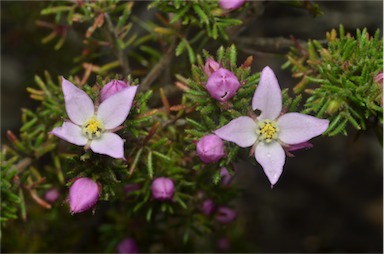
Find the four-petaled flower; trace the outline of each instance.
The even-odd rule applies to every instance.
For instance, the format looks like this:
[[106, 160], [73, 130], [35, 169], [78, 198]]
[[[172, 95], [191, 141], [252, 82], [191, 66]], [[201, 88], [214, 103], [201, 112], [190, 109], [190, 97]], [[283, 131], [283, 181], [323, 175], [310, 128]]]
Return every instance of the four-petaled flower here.
[[312, 138], [321, 134], [328, 128], [329, 121], [325, 119], [320, 119], [315, 117], [297, 113], [291, 113], [281, 114], [282, 108], [282, 97], [281, 90], [275, 75], [269, 67], [265, 67], [262, 71], [259, 84], [254, 94], [252, 101], [252, 106], [253, 110], [261, 110], [260, 115], [255, 119], [245, 116], [238, 117], [214, 132], [218, 136], [223, 139], [234, 143], [243, 148], [252, 146], [256, 159], [261, 165], [271, 184], [274, 185], [278, 180], [282, 172], [285, 161], [285, 152], [283, 148], [289, 148], [289, 146], [299, 144], [307, 141]]
[[138, 86], [130, 86], [112, 95], [105, 99], [96, 109], [90, 97], [83, 91], [64, 78], [62, 78], [62, 88], [64, 96], [66, 111], [70, 121], [65, 121], [61, 127], [55, 128], [50, 133], [58, 137], [76, 145], [88, 147], [95, 153], [104, 154], [116, 158], [124, 159], [124, 140], [119, 136], [113, 132], [125, 121], [130, 111]]

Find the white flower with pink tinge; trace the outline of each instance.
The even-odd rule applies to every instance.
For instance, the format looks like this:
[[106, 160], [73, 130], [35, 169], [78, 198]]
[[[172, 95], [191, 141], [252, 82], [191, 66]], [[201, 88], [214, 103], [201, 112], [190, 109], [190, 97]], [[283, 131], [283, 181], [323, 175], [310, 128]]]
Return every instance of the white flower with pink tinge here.
[[109, 97], [100, 104], [96, 110], [92, 100], [85, 92], [74, 85], [63, 77], [62, 80], [62, 88], [64, 96], [66, 111], [70, 121], [65, 121], [61, 127], [54, 128], [51, 133], [64, 140], [73, 144], [81, 146], [89, 147], [93, 152], [110, 156], [111, 157], [124, 159], [124, 141], [121, 137], [114, 133], [126, 119], [130, 111], [138, 86], [130, 86]]
[[261, 165], [271, 184], [275, 185], [282, 173], [286, 155], [284, 149], [292, 145], [300, 144], [307, 141], [312, 138], [322, 134], [328, 127], [329, 121], [325, 119], [320, 119], [315, 117], [297, 113], [291, 113], [281, 114], [282, 108], [282, 96], [279, 84], [273, 71], [267, 66], [262, 71], [259, 84], [254, 94], [252, 101], [252, 109], [261, 111], [260, 115], [254, 119], [250, 117], [244, 116], [238, 117], [214, 132], [218, 136], [224, 140], [232, 142], [243, 148], [252, 146], [252, 153], [254, 152], [256, 160]]

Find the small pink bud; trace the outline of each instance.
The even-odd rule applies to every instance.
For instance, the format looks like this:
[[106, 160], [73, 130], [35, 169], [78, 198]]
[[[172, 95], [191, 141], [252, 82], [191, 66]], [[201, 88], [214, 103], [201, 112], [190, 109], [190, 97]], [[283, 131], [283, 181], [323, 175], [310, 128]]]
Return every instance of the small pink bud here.
[[312, 145], [311, 143], [307, 141], [305, 142], [304, 142], [292, 145], [289, 145], [288, 150], [289, 151], [294, 151], [304, 149], [308, 149], [313, 147], [313, 143]]
[[230, 242], [228, 238], [222, 238], [217, 241], [217, 246], [220, 251], [228, 253], [230, 249]]
[[85, 211], [91, 208], [95, 205], [99, 198], [100, 190], [98, 184], [89, 178], [82, 177], [78, 179], [74, 182], [70, 188], [69, 192], [69, 196], [70, 210], [72, 214], [76, 213], [80, 213]]
[[125, 253], [139, 253], [139, 249], [135, 241], [131, 238], [125, 238], [118, 244], [117, 248], [117, 252], [122, 254]]
[[229, 185], [229, 184], [231, 180], [231, 176], [228, 171], [226, 167], [222, 167], [220, 170], [221, 183], [224, 185]]
[[227, 207], [223, 207], [223, 206], [218, 208], [216, 216], [216, 220], [220, 222], [221, 223], [226, 224], [232, 222], [237, 216], [237, 212], [232, 209]]
[[205, 136], [200, 139], [196, 146], [197, 148], [197, 153], [201, 160], [206, 163], [213, 163], [219, 161], [225, 154], [224, 149], [224, 145], [223, 141], [216, 135], [214, 134], [210, 134]]
[[101, 101], [103, 101], [105, 100], [116, 93], [117, 93], [126, 88], [130, 85], [129, 84], [121, 80], [112, 80], [104, 86], [101, 91]]
[[208, 216], [212, 214], [215, 209], [215, 205], [213, 201], [214, 200], [208, 199], [207, 199], [202, 203], [201, 208], [201, 210], [204, 214]]
[[220, 67], [219, 63], [218, 63], [212, 59], [210, 58], [209, 57], [206, 61], [204, 68], [204, 72], [206, 73], [208, 77], [213, 73], [219, 69]]
[[245, 2], [245, 0], [219, 0], [219, 5], [222, 9], [230, 11], [235, 10], [241, 7]]
[[46, 201], [50, 202], [48, 203], [53, 203], [59, 198], [60, 194], [58, 190], [54, 188], [51, 189], [46, 192], [44, 197]]
[[138, 184], [126, 184], [125, 186], [124, 184], [123, 190], [126, 195], [128, 195], [130, 193], [140, 189], [140, 185]]
[[382, 86], [383, 82], [383, 72], [379, 72], [375, 77], [374, 80], [375, 82], [381, 84]]
[[151, 188], [152, 192], [152, 196], [154, 199], [161, 200], [168, 200], [172, 199], [174, 192], [174, 184], [172, 180], [168, 178], [164, 177], [159, 177], [152, 182]]
[[206, 88], [211, 96], [212, 97], [217, 100], [224, 102], [233, 97], [240, 86], [240, 84], [237, 78], [233, 73], [228, 70], [223, 68], [219, 68], [219, 69], [210, 75], [207, 82], [206, 87]]

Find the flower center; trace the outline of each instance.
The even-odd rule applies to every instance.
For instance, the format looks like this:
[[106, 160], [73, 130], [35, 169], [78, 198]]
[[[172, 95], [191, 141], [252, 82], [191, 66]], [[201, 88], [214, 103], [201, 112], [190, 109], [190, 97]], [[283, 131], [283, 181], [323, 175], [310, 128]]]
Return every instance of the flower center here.
[[256, 132], [259, 136], [259, 140], [264, 142], [269, 143], [273, 140], [277, 140], [277, 134], [279, 130], [278, 126], [277, 128], [277, 123], [274, 121], [271, 122], [269, 119], [266, 119], [266, 120], [258, 122], [259, 128]]
[[89, 139], [93, 139], [100, 138], [102, 133], [104, 132], [104, 128], [102, 122], [98, 120], [97, 120], [95, 116], [93, 116], [93, 117], [87, 120], [83, 126], [82, 129], [83, 134]]

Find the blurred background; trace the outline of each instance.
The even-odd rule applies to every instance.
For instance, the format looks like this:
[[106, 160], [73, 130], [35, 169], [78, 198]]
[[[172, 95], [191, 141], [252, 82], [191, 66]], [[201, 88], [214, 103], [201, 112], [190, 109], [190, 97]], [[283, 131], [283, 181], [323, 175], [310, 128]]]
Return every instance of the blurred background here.
[[[372, 252], [378, 253], [383, 251], [383, 163], [382, 148], [373, 132], [357, 133], [351, 129], [349, 137], [320, 138], [313, 140], [314, 148], [304, 151], [295, 152], [296, 157], [287, 159], [283, 174], [277, 185], [272, 190], [260, 166], [246, 162], [239, 164], [235, 183], [242, 192], [237, 201], [239, 215], [229, 236], [218, 232], [201, 242], [201, 246], [195, 246], [193, 251], [200, 252], [299, 252]], [[41, 19], [40, 10], [46, 6], [44, 2], [27, 1], [23, 2], [1, 1], [1, 143], [8, 143], [4, 133], [9, 129], [18, 134], [22, 107], [37, 107], [27, 96], [26, 87], [34, 85], [34, 75], [41, 75], [47, 69], [53, 77], [60, 75], [67, 75], [72, 68], [74, 57], [82, 51], [82, 42], [74, 35], [69, 37], [61, 49], [57, 52], [50, 43], [43, 45], [40, 40], [49, 33], [36, 25], [36, 20]], [[343, 24], [346, 31], [354, 34], [357, 28], [367, 28], [370, 34], [383, 27], [383, 1], [317, 1], [324, 12], [323, 16], [314, 18], [307, 11], [288, 7], [272, 1], [265, 1], [260, 7], [260, 14], [246, 30], [240, 32], [238, 42], [243, 38], [272, 37], [294, 37], [305, 41], [309, 39], [324, 39], [326, 32]], [[100, 252], [100, 236], [93, 226], [103, 221], [103, 204], [93, 216], [86, 215], [70, 216], [62, 196], [55, 210], [48, 211], [29, 202], [31, 209], [27, 222], [13, 221], [2, 232], [2, 252]], [[245, 60], [248, 55], [254, 55], [253, 71], [259, 71], [266, 65], [273, 67], [282, 87], [292, 87], [298, 80], [293, 79], [288, 70], [282, 71], [280, 67], [286, 60], [283, 52], [278, 53], [264, 52], [245, 46], [240, 48], [239, 60]], [[137, 3], [138, 16], [146, 17], [146, 2]], [[229, 239], [226, 246], [219, 246], [218, 239]], [[212, 53], [218, 48], [206, 48]]]

